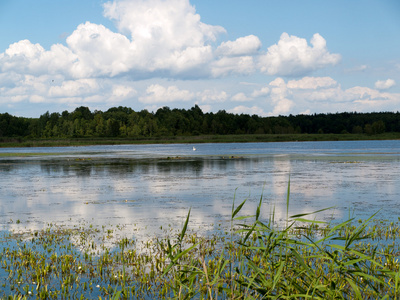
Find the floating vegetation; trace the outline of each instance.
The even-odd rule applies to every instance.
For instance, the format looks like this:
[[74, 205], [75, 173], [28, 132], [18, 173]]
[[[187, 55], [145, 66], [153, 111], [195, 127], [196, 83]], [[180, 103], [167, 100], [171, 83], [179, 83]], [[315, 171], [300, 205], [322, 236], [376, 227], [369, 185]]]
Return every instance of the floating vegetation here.
[[185, 158], [181, 156], [172, 157], [168, 156], [167, 159], [168, 160], [180, 160]]
[[165, 232], [165, 236], [141, 241], [119, 235], [119, 228], [81, 226], [70, 229], [50, 224], [45, 229], [28, 233], [5, 233], [0, 237], [2, 244], [0, 255], [0, 297], [11, 299], [126, 299], [293, 299], [377, 299], [384, 295], [388, 299], [398, 299], [400, 292], [400, 274], [399, 251], [400, 225], [396, 222], [375, 221], [372, 217], [367, 220], [357, 220], [351, 219], [339, 224], [331, 224], [314, 220], [313, 213], [286, 216], [285, 226], [278, 226], [273, 215], [266, 221], [261, 218], [262, 195], [254, 216], [241, 216], [240, 212], [246, 201], [237, 206], [232, 205], [230, 232], [220, 232], [207, 237], [188, 230], [190, 223], [190, 209], [182, 229], [177, 232]]
[[93, 159], [90, 158], [76, 158], [75, 161], [89, 161]]
[[362, 162], [358, 161], [340, 161], [336, 162], [334, 161], [329, 163], [336, 163], [351, 164], [357, 164]]
[[243, 156], [235, 156], [231, 155], [233, 156], [226, 156], [228, 157], [223, 156], [222, 159], [243, 159]]
[[52, 153], [46, 152], [42, 153], [36, 152], [29, 153], [31, 152], [22, 152], [14, 153], [2, 152], [1, 154], [0, 152], [0, 157], [22, 157], [39, 156], [52, 156], [59, 155], [59, 153]]

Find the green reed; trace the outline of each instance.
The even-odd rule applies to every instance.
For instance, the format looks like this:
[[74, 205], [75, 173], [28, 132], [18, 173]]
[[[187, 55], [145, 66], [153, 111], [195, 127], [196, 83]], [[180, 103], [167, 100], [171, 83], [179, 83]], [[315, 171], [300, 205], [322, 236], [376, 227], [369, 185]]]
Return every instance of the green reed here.
[[246, 199], [236, 206], [234, 197], [232, 208], [230, 231], [204, 236], [189, 230], [190, 210], [180, 231], [167, 231], [164, 237], [139, 242], [126, 237], [119, 238], [113, 246], [105, 245], [123, 227], [95, 229], [90, 225], [69, 229], [51, 224], [46, 229], [24, 234], [5, 234], [1, 237], [2, 245], [0, 256], [0, 298], [5, 299], [209, 299], [398, 299], [400, 292], [400, 251], [397, 239], [400, 235], [399, 222], [385, 222], [374, 219], [375, 215], [365, 221], [350, 219], [339, 224], [334, 224], [316, 221], [314, 215], [321, 211], [289, 216], [290, 181], [288, 187], [286, 218], [284, 224], [276, 224], [273, 212], [270, 218], [262, 219], [262, 194], [254, 215], [248, 216], [239, 214], [246, 203]]
[[[252, 224], [236, 224], [238, 228], [235, 232], [235, 238], [231, 237], [230, 242], [222, 245], [221, 256], [211, 255], [206, 263], [202, 250], [197, 255], [197, 262], [189, 252], [193, 247], [187, 248], [184, 253], [179, 251], [173, 256], [180, 259], [172, 259], [165, 273], [174, 265], [179, 266], [176, 273], [171, 274], [174, 279], [179, 278], [179, 294], [174, 294], [181, 299], [194, 297], [193, 291], [197, 291], [197, 298], [217, 299], [217, 297], [235, 299], [355, 299], [397, 299], [400, 287], [399, 277], [400, 275], [398, 259], [400, 254], [398, 245], [394, 243], [381, 245], [361, 242], [365, 240], [382, 239], [382, 233], [378, 232], [376, 225], [367, 229], [376, 214], [358, 226], [354, 226], [350, 220], [334, 226], [306, 217], [319, 212], [288, 216], [290, 187], [289, 181], [287, 197], [287, 215], [285, 228], [278, 228], [270, 217], [267, 223], [260, 221], [262, 196]], [[391, 224], [389, 228], [381, 228], [386, 239], [390, 236], [394, 240], [398, 234], [398, 225]], [[233, 233], [233, 220], [245, 220], [248, 216], [236, 217], [245, 202], [244, 200], [235, 210], [232, 206], [231, 231]], [[181, 259], [183, 255], [191, 256], [191, 261]], [[183, 283], [182, 278], [191, 279]]]

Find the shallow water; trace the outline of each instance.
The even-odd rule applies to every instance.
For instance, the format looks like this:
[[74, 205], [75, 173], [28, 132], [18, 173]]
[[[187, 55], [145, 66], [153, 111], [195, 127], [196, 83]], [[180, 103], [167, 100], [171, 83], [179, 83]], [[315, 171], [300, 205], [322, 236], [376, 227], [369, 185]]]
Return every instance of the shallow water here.
[[[191, 207], [190, 227], [209, 233], [219, 227], [228, 228], [234, 195], [237, 204], [248, 197], [248, 201], [242, 210], [242, 214], [253, 214], [262, 194], [263, 200], [262, 216], [268, 220], [273, 210], [277, 221], [285, 221], [287, 189], [290, 175], [290, 202], [289, 215], [314, 211], [324, 208], [335, 206], [335, 208], [317, 215], [317, 219], [330, 220], [343, 220], [351, 216], [363, 220], [379, 210], [377, 218], [397, 221], [400, 216], [400, 141], [359, 141], [355, 142], [304, 142], [282, 143], [139, 145], [39, 148], [2, 148], [0, 153], [16, 153], [16, 157], [0, 157], [0, 225], [2, 231], [41, 229], [50, 223], [68, 226], [86, 224], [114, 226], [120, 225], [127, 229], [120, 234], [136, 236], [152, 236], [162, 228], [180, 228]], [[18, 153], [38, 153], [38, 156], [18, 156]]]

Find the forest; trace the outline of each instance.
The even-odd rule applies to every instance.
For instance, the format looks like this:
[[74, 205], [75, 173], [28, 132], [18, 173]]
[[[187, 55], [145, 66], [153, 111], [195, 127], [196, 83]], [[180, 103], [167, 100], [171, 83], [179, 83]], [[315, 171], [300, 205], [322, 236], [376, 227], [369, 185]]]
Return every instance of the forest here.
[[167, 107], [163, 107], [154, 112], [143, 110], [137, 112], [127, 107], [113, 107], [104, 112], [98, 110], [92, 111], [87, 107], [82, 106], [77, 108], [72, 112], [65, 111], [42, 114], [39, 118], [29, 118], [13, 116], [7, 113], [0, 113], [0, 138], [12, 137], [36, 139], [96, 137], [140, 138], [153, 137], [212, 135], [247, 134], [293, 134], [307, 133], [340, 134], [347, 133], [372, 135], [387, 132], [400, 132], [400, 112], [385, 112], [363, 113], [351, 112], [320, 114], [279, 116], [275, 117], [263, 117], [256, 115], [240, 114], [234, 114], [221, 110], [216, 113], [204, 113], [198, 105], [188, 109], [171, 109]]

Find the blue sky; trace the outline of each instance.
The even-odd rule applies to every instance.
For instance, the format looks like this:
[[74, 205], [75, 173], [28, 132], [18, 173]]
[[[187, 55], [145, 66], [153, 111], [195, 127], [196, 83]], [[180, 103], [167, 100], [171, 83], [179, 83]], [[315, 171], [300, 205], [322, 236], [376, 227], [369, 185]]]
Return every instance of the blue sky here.
[[196, 104], [206, 112], [216, 112], [221, 109], [234, 113], [256, 114], [265, 116], [353, 111], [364, 112], [400, 110], [400, 0], [315, 1], [279, 0], [230, 1], [192, 0], [116, 0], [112, 1], [90, 0], [83, 1], [71, 0], [0, 0], [0, 113], [7, 112], [16, 116], [37, 117], [47, 111], [54, 112], [71, 111], [80, 106], [104, 111], [113, 106], [128, 106], [137, 111], [144, 109], [155, 112], [159, 107], [189, 108]]

